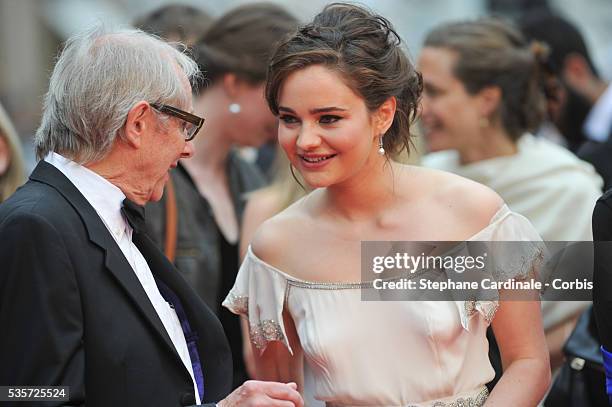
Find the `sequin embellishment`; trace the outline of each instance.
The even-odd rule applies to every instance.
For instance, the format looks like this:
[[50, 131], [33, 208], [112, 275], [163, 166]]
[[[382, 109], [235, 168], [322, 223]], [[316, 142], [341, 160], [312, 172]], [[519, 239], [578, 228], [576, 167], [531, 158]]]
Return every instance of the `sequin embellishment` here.
[[256, 324], [250, 324], [250, 334], [251, 342], [260, 350], [265, 348], [268, 342], [273, 341], [280, 341], [287, 345], [285, 339], [282, 329], [279, 323], [273, 320], [263, 320]]
[[484, 301], [466, 300], [465, 303], [465, 310], [469, 318], [477, 312], [481, 311], [483, 316], [488, 324], [490, 324], [494, 317], [499, 306], [498, 301]]
[[248, 296], [238, 296], [230, 293], [226, 301], [227, 301], [226, 305], [234, 312], [240, 314], [248, 316]]

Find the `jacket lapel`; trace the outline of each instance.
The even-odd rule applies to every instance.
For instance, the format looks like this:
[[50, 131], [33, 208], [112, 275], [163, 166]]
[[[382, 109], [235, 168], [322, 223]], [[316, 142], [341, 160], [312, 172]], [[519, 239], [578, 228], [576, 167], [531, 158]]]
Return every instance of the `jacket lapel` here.
[[[226, 394], [230, 389], [232, 373], [232, 367], [231, 352], [222, 325], [217, 318], [169, 261], [146, 234], [139, 233], [132, 236], [135, 244], [148, 261], [153, 274], [171, 289], [180, 299], [193, 332], [198, 335], [197, 346], [204, 378], [205, 399], [210, 400], [218, 399]], [[215, 389], [219, 393], [214, 393]]]
[[80, 216], [86, 228], [90, 241], [100, 247], [105, 253], [105, 266], [116, 279], [139, 310], [171, 352], [175, 354], [176, 358], [180, 363], [180, 358], [158, 315], [133, 270], [115, 241], [95, 210], [74, 185], [53, 165], [41, 160], [31, 174], [30, 179], [50, 185], [62, 194]]

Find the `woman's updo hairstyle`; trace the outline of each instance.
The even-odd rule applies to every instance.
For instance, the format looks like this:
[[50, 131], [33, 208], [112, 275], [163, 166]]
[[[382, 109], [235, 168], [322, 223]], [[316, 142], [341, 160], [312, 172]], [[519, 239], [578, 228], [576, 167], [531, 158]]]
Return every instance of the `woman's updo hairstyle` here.
[[440, 26], [429, 33], [425, 40], [424, 47], [445, 48], [456, 52], [457, 58], [454, 68], [454, 74], [463, 84], [468, 93], [475, 94], [488, 86], [496, 86], [500, 88], [502, 95], [496, 115], [505, 129], [513, 140], [517, 140], [524, 132], [535, 130], [543, 119], [546, 107], [544, 93], [549, 93], [550, 75], [547, 63], [548, 55], [548, 48], [542, 43], [528, 43], [520, 32], [513, 26], [499, 19], [489, 17], [474, 21], [451, 23]]
[[270, 108], [274, 114], [278, 115], [278, 100], [280, 89], [289, 75], [296, 71], [312, 65], [323, 65], [340, 74], [349, 88], [363, 98], [368, 109], [373, 112], [392, 96], [397, 99], [397, 109], [392, 125], [384, 135], [383, 140], [385, 151], [391, 154], [397, 154], [405, 148], [409, 152], [410, 140], [410, 126], [415, 119], [422, 88], [422, 78], [408, 59], [400, 46], [401, 40], [388, 20], [359, 6], [341, 3], [333, 3], [328, 5], [309, 23], [278, 45], [269, 62], [266, 96]]

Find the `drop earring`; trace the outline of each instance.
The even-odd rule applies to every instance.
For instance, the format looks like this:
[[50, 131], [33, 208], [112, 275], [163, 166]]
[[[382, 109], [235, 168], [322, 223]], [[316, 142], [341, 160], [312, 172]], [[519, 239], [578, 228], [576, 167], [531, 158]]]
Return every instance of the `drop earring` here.
[[233, 114], [236, 114], [240, 112], [241, 111], [241, 107], [240, 104], [236, 103], [232, 103], [228, 106], [228, 110]]
[[378, 154], [383, 155], [385, 154], [385, 150], [383, 144], [383, 137], [381, 134], [379, 137], [379, 145]]

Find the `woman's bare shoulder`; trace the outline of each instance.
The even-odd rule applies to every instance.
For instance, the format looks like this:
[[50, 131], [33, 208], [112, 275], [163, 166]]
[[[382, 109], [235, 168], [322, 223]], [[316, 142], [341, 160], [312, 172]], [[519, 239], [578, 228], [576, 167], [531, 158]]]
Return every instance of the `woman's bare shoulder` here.
[[279, 266], [285, 263], [286, 254], [295, 249], [295, 245], [300, 242], [300, 235], [310, 228], [313, 220], [310, 211], [309, 206], [304, 197], [275, 215], [264, 221], [257, 230], [251, 242], [251, 248], [254, 254], [263, 261], [275, 266]]
[[487, 186], [452, 173], [434, 169], [418, 167], [419, 177], [423, 183], [427, 185], [426, 199], [432, 200], [433, 206], [449, 212], [454, 218], [463, 219], [476, 225], [486, 226], [504, 203], [501, 197], [493, 190]]

